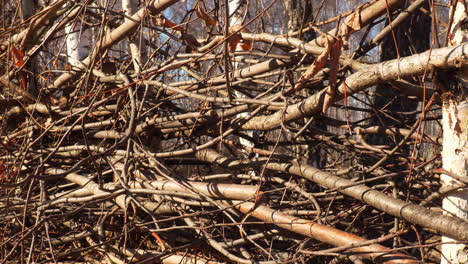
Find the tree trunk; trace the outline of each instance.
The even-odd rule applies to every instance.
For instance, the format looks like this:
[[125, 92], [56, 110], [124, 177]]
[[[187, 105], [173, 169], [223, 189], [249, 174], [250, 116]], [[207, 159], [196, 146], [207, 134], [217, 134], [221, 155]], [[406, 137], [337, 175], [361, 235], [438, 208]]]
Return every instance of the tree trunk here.
[[[243, 15], [242, 13], [246, 4], [245, 0], [228, 0], [228, 12], [229, 10], [228, 25], [230, 29], [236, 26], [242, 25]], [[231, 63], [228, 49], [226, 48], [225, 52], [227, 57], [225, 68], [226, 75], [227, 75], [239, 68], [242, 67], [242, 64], [235, 61]], [[239, 142], [243, 145], [249, 147], [254, 147], [255, 143], [247, 139], [240, 137]], [[246, 95], [234, 89], [234, 94], [236, 98], [247, 98]], [[244, 112], [237, 115], [236, 117], [241, 119], [246, 118], [251, 114], [248, 112]], [[235, 48], [234, 52], [239, 52], [243, 51], [242, 46], [238, 43]], [[254, 138], [254, 131], [246, 131], [245, 134], [251, 138]], [[231, 67], [232, 64], [232, 69], [230, 69]]]
[[[289, 33], [300, 30], [305, 27], [305, 24], [313, 19], [312, 12], [312, 3], [308, 0], [304, 1], [296, 0], [283, 0], [283, 6], [287, 16], [287, 33]], [[324, 159], [323, 155], [321, 155], [322, 149], [311, 144], [307, 144], [303, 145], [294, 145], [292, 150], [298, 161], [302, 161], [317, 167], [321, 167], [321, 164]], [[306, 42], [310, 41], [316, 37], [314, 32], [307, 32], [297, 37]], [[307, 133], [304, 133], [296, 139], [307, 142], [312, 140]], [[311, 95], [312, 91], [308, 89], [304, 89], [300, 91], [301, 96], [307, 97]], [[308, 125], [317, 127], [326, 131], [326, 125], [317, 124], [315, 121]], [[305, 122], [299, 122], [299, 129], [306, 125], [307, 121]], [[294, 136], [289, 134], [284, 136], [289, 140], [294, 140], [290, 137]]]
[[[420, 11], [416, 11], [412, 16], [408, 18], [408, 22], [401, 26], [393, 29], [393, 32], [387, 35], [381, 46], [381, 60], [384, 61], [408, 56], [428, 50], [430, 46], [430, 35], [431, 19], [427, 15]], [[386, 84], [377, 86], [376, 91], [377, 96], [374, 99], [374, 105], [376, 109], [385, 111], [398, 112], [408, 112], [416, 110], [418, 105], [418, 100], [409, 99], [407, 96], [396, 90], [389, 84]], [[377, 117], [370, 119], [374, 125], [391, 126], [395, 126], [399, 127], [410, 122], [414, 122], [416, 115], [407, 115], [401, 114], [390, 116], [378, 113]], [[392, 138], [379, 135], [374, 135], [369, 138], [371, 143], [377, 145], [386, 145], [392, 142]], [[413, 83], [418, 81], [417, 79], [407, 80]], [[423, 6], [427, 9], [427, 4]], [[390, 21], [387, 20], [387, 26]]]
[[[444, 100], [443, 109], [443, 147], [442, 156], [444, 169], [452, 174], [462, 177], [468, 177], [468, 100], [458, 104], [454, 98], [448, 98]], [[463, 188], [448, 194], [443, 200], [442, 208], [447, 212], [464, 219], [468, 219], [468, 188]], [[443, 237], [442, 242], [447, 244], [442, 244], [442, 259], [441, 263], [445, 264], [452, 263], [468, 263], [467, 244], [452, 244], [455, 240], [448, 237]], [[444, 186], [457, 184], [458, 181], [444, 173], [441, 177], [442, 185]]]
[[[33, 95], [35, 95], [38, 93], [37, 88], [36, 82], [34, 77], [36, 76], [36, 70], [38, 63], [38, 62], [37, 58], [34, 58], [29, 61], [25, 67], [26, 71], [22, 71], [25, 75], [25, 79], [27, 80], [27, 92]], [[37, 7], [33, 0], [24, 0], [21, 4], [21, 10], [23, 23], [25, 21], [35, 14], [35, 11]], [[25, 43], [25, 46], [27, 46], [27, 43]], [[27, 47], [21, 47], [24, 49]]]
[[[462, 177], [468, 177], [468, 102], [466, 99], [466, 91], [464, 85], [468, 76], [468, 67], [464, 67], [456, 73], [456, 78], [452, 75], [451, 79], [462, 79], [462, 85], [454, 85], [455, 88], [460, 88], [461, 90], [446, 92], [443, 96], [442, 122], [443, 128], [443, 148], [442, 152], [443, 168], [450, 174]], [[445, 212], [459, 217], [463, 219], [468, 219], [468, 188], [463, 188], [449, 193], [443, 200], [442, 207]], [[441, 261], [442, 264], [468, 263], [468, 249], [466, 244], [457, 243], [451, 238], [442, 236]], [[455, 10], [450, 31], [449, 45], [457, 45], [467, 40], [467, 34], [462, 30], [465, 26], [467, 17], [464, 3], [457, 1], [455, 5]], [[459, 183], [458, 181], [449, 175], [442, 174], [441, 177], [442, 186], [445, 187]]]
[[[135, 72], [138, 73], [140, 72], [143, 65], [144, 61], [142, 57], [142, 43], [143, 43], [139, 33], [137, 32], [134, 36], [129, 37], [129, 48]], [[129, 21], [129, 17], [133, 15], [135, 11], [137, 11], [136, 7], [135, 2], [134, 0], [122, 0], [122, 7], [128, 17], [127, 18], [126, 16], [125, 21]]]
[[[299, 30], [304, 27], [305, 23], [310, 21], [312, 18], [312, 5], [309, 0], [302, 1], [298, 0], [284, 0], [283, 5], [288, 18], [287, 27], [287, 32], [291, 32]], [[301, 39], [305, 41], [309, 41], [315, 38], [314, 33], [307, 32], [303, 35]]]
[[68, 63], [72, 66], [78, 66], [85, 55], [86, 51], [83, 43], [81, 40], [81, 23], [78, 21], [73, 22], [65, 28], [65, 33], [68, 34], [67, 41], [67, 49]]

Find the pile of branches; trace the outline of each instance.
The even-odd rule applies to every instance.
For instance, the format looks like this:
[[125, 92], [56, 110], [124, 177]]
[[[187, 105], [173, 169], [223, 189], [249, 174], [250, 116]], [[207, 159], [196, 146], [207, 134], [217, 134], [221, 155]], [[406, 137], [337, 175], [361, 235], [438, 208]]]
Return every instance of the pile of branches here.
[[[439, 262], [440, 234], [464, 241], [468, 240], [468, 223], [440, 212], [440, 199], [447, 190], [439, 190], [438, 174], [431, 173], [430, 169], [441, 167], [439, 154], [426, 158], [414, 154], [414, 149], [422, 143], [440, 146], [440, 139], [422, 133], [420, 127], [434, 115], [427, 114], [400, 127], [369, 126], [364, 119], [358, 122], [341, 121], [325, 116], [329, 108], [342, 109], [350, 114], [360, 111], [372, 112], [377, 109], [363, 109], [337, 103], [375, 85], [390, 82], [410, 96], [431, 98], [422, 111], [429, 112], [441, 102], [430, 90], [402, 80], [407, 77], [422, 76], [432, 69], [452, 69], [463, 66], [466, 61], [466, 45], [437, 49], [392, 61], [368, 64], [340, 52], [350, 35], [378, 18], [390, 8], [395, 10], [401, 1], [389, 0], [375, 1], [346, 14], [335, 31], [307, 43], [294, 35], [253, 34], [245, 31], [243, 26], [226, 31], [200, 6], [194, 7], [200, 19], [187, 18], [178, 25], [162, 16], [162, 11], [179, 1], [171, 0], [150, 2], [129, 19], [118, 12], [58, 0], [41, 9], [36, 15], [18, 24], [12, 15], [9, 27], [1, 34], [2, 74], [0, 157], [0, 257], [2, 263], [23, 261], [29, 263], [72, 262], [143, 263], [335, 263], [372, 261], [386, 263], [417, 263], [421, 260]], [[63, 27], [86, 17], [89, 28], [105, 20], [108, 29], [102, 30], [80, 64], [72, 65], [54, 54], [53, 43], [64, 45]], [[132, 54], [110, 51], [118, 42], [141, 33], [166, 35], [148, 47], [151, 56], [141, 69], [133, 65]], [[185, 27], [192, 25], [220, 26], [217, 34], [197, 39]], [[393, 139], [385, 147], [368, 144], [366, 134], [375, 134]], [[379, 36], [359, 48], [361, 56], [383, 38]], [[231, 47], [241, 43], [248, 44], [252, 50], [232, 52]], [[335, 126], [337, 133], [327, 131], [327, 126]], [[183, 12], [179, 3], [173, 10]], [[42, 58], [53, 58], [46, 64]], [[405, 20], [399, 19], [390, 28]]]

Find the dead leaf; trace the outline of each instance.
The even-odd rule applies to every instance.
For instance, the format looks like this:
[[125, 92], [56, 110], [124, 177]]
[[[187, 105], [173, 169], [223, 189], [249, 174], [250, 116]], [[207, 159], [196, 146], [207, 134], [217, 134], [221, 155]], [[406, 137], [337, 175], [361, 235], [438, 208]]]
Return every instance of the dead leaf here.
[[155, 16], [154, 21], [155, 25], [158, 26], [171, 29], [182, 32], [185, 30], [180, 26], [172, 22], [166, 18], [162, 15], [160, 15], [156, 17]]
[[343, 44], [343, 40], [340, 38], [334, 42], [331, 46], [330, 57], [330, 62], [329, 83], [329, 87], [325, 95], [322, 111], [325, 113], [330, 106], [333, 102], [336, 94], [337, 79], [339, 68], [339, 60]]
[[358, 9], [350, 15], [345, 21], [346, 26], [352, 29], [352, 31], [348, 33], [352, 33], [361, 29], [362, 28], [361, 19], [361, 11], [362, 10]]
[[208, 15], [204, 9], [201, 3], [199, 2], [198, 1], [195, 7], [196, 11], [198, 17], [204, 21], [207, 26], [213, 26], [217, 24], [217, 22]]
[[251, 51], [253, 49], [252, 44], [252, 42], [250, 41], [243, 41], [245, 42], [241, 44], [242, 49], [245, 51]]
[[[24, 58], [24, 53], [21, 47], [17, 48], [16, 46], [12, 46], [11, 49], [12, 56], [14, 65], [18, 68], [19, 68], [23, 67], [25, 63]], [[16, 73], [16, 75], [19, 80], [20, 86], [23, 90], [24, 91], [26, 91], [27, 87], [27, 78], [26, 74], [22, 71], [21, 70]]]
[[233, 52], [235, 51], [237, 46], [240, 41], [240, 34], [235, 34], [237, 35], [234, 35], [230, 38], [228, 43], [229, 45], [229, 49], [232, 53]]
[[318, 56], [316, 58], [314, 61], [298, 80], [298, 84], [304, 83], [314, 77], [325, 65], [329, 56], [331, 50], [331, 46], [332, 46], [330, 42], [331, 40], [328, 36], [322, 35], [322, 39], [324, 46], [322, 53]]
[[13, 61], [16, 67], [21, 68], [24, 64], [24, 53], [21, 47], [17, 48], [14, 46], [12, 46], [11, 48], [12, 58], [13, 56]]
[[362, 28], [361, 17], [361, 9], [359, 8], [354, 12], [345, 20], [343, 24], [345, 25], [340, 28], [339, 36], [342, 38], [343, 42], [342, 47], [345, 49], [349, 48], [348, 47], [348, 40], [352, 33], [356, 32]]
[[28, 81], [27, 83], [27, 78], [26, 74], [22, 71], [21, 71], [17, 73], [17, 76], [19, 80], [20, 86], [23, 91], [27, 91], [27, 87], [28, 85], [27, 86]]
[[239, 24], [233, 26], [229, 28], [229, 32], [228, 32], [230, 35], [233, 34], [229, 39], [229, 47], [231, 52], [235, 51], [237, 47], [237, 46], [242, 40], [241, 48], [246, 51], [248, 51], [252, 50], [252, 41], [244, 40], [242, 38], [241, 32], [245, 33], [249, 33], [249, 31], [241, 25]]

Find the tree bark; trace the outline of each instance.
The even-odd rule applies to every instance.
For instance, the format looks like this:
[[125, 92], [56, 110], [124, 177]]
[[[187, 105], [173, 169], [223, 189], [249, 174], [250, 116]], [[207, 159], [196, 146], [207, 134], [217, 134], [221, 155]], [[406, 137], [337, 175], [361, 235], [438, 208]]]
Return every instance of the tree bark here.
[[[140, 72], [143, 65], [144, 61], [142, 57], [142, 50], [144, 50], [144, 47], [142, 47], [142, 40], [143, 40], [141, 36], [137, 36], [139, 35], [138, 31], [134, 36], [130, 36], [129, 39], [129, 49], [133, 64], [135, 72], [138, 73]], [[135, 1], [133, 0], [122, 0], [122, 7], [124, 11], [125, 11], [127, 16], [132, 16], [134, 13], [136, 9]], [[129, 18], [125, 18], [124, 22], [126, 22], [131, 20]]]
[[[153, 2], [151, 6], [142, 8], [136, 13], [133, 15], [131, 20], [125, 22], [111, 32], [105, 35], [98, 48], [95, 49], [95, 51], [82, 61], [80, 67], [84, 68], [90, 65], [92, 61], [96, 59], [102, 52], [116, 43], [120, 41], [136, 28], [138, 27], [143, 18], [148, 12], [152, 15], [158, 14], [168, 7], [179, 1], [177, 0], [162, 0]], [[73, 72], [66, 72], [59, 76], [48, 88], [51, 89], [57, 88], [72, 78], [76, 74]]]
[[[385, 38], [381, 46], [381, 61], [386, 61], [398, 58], [405, 57], [420, 53], [429, 49], [430, 33], [431, 23], [431, 18], [421, 11], [415, 11], [407, 19], [407, 23], [403, 23], [402, 26], [393, 29], [391, 33]], [[377, 96], [373, 99], [375, 108], [394, 112], [408, 112], [415, 111], [418, 106], [418, 100], [407, 98], [409, 97], [397, 90], [393, 89], [391, 84], [381, 84], [376, 89]], [[399, 114], [388, 117], [385, 115], [378, 115], [370, 120], [373, 125], [395, 126], [401, 126], [401, 124], [415, 121], [415, 115], [409, 115]], [[383, 137], [380, 135], [370, 137], [370, 143], [377, 145], [382, 145], [391, 143], [392, 139], [388, 137]], [[407, 80], [413, 83], [418, 79], [416, 78]], [[391, 21], [387, 17], [387, 26]], [[428, 5], [422, 5], [427, 9]]]
[[[468, 44], [464, 43], [457, 46], [431, 50], [426, 52], [403, 58], [399, 60], [394, 60], [370, 65], [348, 76], [342, 84], [338, 88], [334, 100], [338, 101], [343, 99], [345, 94], [347, 96], [364, 90], [374, 85], [407, 77], [421, 75], [436, 68], [449, 69], [460, 68], [467, 64], [466, 57]], [[296, 104], [288, 106], [285, 111], [279, 111], [271, 115], [255, 117], [241, 127], [244, 129], [269, 130], [280, 126], [282, 122], [287, 122], [299, 119], [322, 111], [323, 94], [328, 90], [326, 88]]]
[[67, 50], [68, 62], [71, 66], [75, 67], [79, 66], [81, 61], [85, 57], [86, 51], [84, 45], [84, 41], [81, 41], [81, 37], [82, 31], [80, 30], [81, 26], [80, 22], [76, 20], [69, 25], [65, 29], [65, 34], [67, 34]]
[[468, 223], [459, 218], [445, 215], [415, 204], [395, 198], [377, 190], [370, 188], [363, 184], [358, 185], [353, 181], [333, 175], [329, 173], [307, 165], [300, 164], [284, 163], [269, 161], [265, 158], [247, 162], [240, 160], [227, 158], [210, 149], [207, 149], [196, 152], [196, 157], [201, 160], [216, 164], [233, 169], [239, 169], [246, 166], [255, 167], [264, 167], [269, 170], [285, 172], [302, 177], [316, 183], [329, 189], [333, 189], [339, 192], [370, 205], [386, 213], [424, 227], [436, 230], [446, 235], [459, 240], [468, 240]]
[[[284, 0], [283, 5], [288, 18], [287, 27], [287, 33], [300, 30], [306, 25], [304, 24], [312, 19], [312, 6], [310, 1], [288, 0]], [[322, 161], [326, 159], [325, 155], [319, 155], [324, 152], [319, 148], [314, 147], [311, 143], [304, 145], [296, 145], [293, 147], [295, 156], [296, 156], [297, 160], [307, 162], [307, 164], [312, 164], [317, 167], [321, 167]], [[311, 123], [306, 120], [304, 122], [300, 122], [299, 129], [309, 123], [307, 126], [313, 126], [321, 129], [326, 130], [326, 126], [315, 121]], [[308, 32], [304, 34], [300, 34], [299, 39], [307, 42], [316, 37], [314, 33]], [[312, 95], [312, 91], [308, 89], [301, 89], [300, 94], [305, 97]], [[311, 133], [303, 133], [298, 139], [306, 141], [311, 141], [307, 134]], [[285, 137], [292, 141], [292, 135], [287, 134]]]
[[[243, 0], [232, 0], [228, 1], [228, 13], [229, 15], [228, 20], [228, 24], [229, 28], [242, 25], [242, 12], [245, 6], [246, 2]], [[225, 51], [225, 55], [227, 58], [225, 61], [225, 66], [226, 80], [229, 81], [230, 80], [229, 76], [233, 76], [235, 71], [244, 65], [235, 61], [232, 62], [232, 68], [233, 72], [229, 71], [231, 64], [228, 47], [226, 42]], [[249, 147], [254, 147], [255, 143], [247, 139], [240, 137], [239, 140], [242, 145]], [[248, 97], [240, 91], [234, 90], [234, 94], [236, 98], [241, 98], [245, 99]], [[235, 117], [241, 119], [246, 118], [250, 115], [250, 112], [244, 112], [237, 115]], [[235, 52], [239, 52], [243, 51], [242, 46], [238, 43], [235, 48]], [[245, 132], [250, 138], [254, 138], [254, 131], [247, 131]], [[226, 35], [228, 35], [228, 30], [225, 31]], [[230, 88], [230, 84], [228, 84], [228, 89]]]
[[[283, 5], [288, 18], [287, 27], [287, 32], [291, 32], [299, 30], [304, 27], [305, 23], [312, 19], [312, 6], [309, 0], [304, 1], [294, 0], [284, 0]], [[315, 33], [309, 33], [304, 34], [301, 39], [304, 39], [305, 41], [309, 41], [315, 38]]]
[[[458, 104], [454, 98], [448, 98], [444, 100], [443, 109], [443, 146], [442, 157], [444, 169], [451, 173], [468, 179], [468, 100]], [[449, 193], [443, 200], [442, 208], [448, 213], [459, 217], [463, 219], [468, 219], [468, 188], [463, 188]], [[468, 249], [466, 244], [460, 243], [453, 243], [457, 241], [445, 236], [441, 238], [443, 243], [442, 248], [441, 264], [456, 263], [468, 263]], [[442, 186], [447, 186], [459, 183], [460, 182], [447, 175], [441, 175]]]
[[[468, 102], [466, 99], [466, 89], [464, 80], [468, 77], [468, 68], [466, 65], [456, 72], [449, 75], [452, 91], [446, 91], [443, 95], [442, 122], [443, 128], [443, 147], [442, 154], [443, 168], [451, 174], [454, 174], [460, 177], [468, 177]], [[443, 200], [442, 207], [447, 214], [454, 215], [466, 220], [468, 219], [468, 188], [465, 187], [449, 193]], [[467, 32], [463, 30], [464, 26], [467, 22], [466, 5], [465, 1], [456, 1], [455, 5], [450, 8], [455, 8], [453, 18], [453, 22], [450, 27], [449, 46], [458, 45], [464, 42], [468, 39]], [[468, 262], [468, 250], [466, 244], [455, 243], [453, 238], [442, 236], [441, 261], [442, 264], [454, 263], [455, 264]], [[441, 179], [442, 187], [449, 187], [460, 182], [448, 175], [442, 174]], [[457, 79], [462, 79], [462, 84], [457, 83]], [[444, 83], [448, 87], [450, 84]]]

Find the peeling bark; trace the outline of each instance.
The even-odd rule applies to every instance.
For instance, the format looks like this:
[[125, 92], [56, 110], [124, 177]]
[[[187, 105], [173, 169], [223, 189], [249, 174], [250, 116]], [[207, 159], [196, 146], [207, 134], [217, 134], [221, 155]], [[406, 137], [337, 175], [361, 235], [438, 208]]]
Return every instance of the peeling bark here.
[[[442, 121], [443, 129], [443, 147], [442, 154], [443, 168], [447, 171], [460, 177], [468, 178], [468, 102], [466, 96], [466, 83], [458, 84], [455, 79], [467, 80], [468, 76], [468, 67], [465, 66], [452, 75], [454, 84], [451, 85], [457, 88], [462, 87], [459, 91], [446, 91], [443, 95]], [[453, 18], [453, 22], [450, 27], [449, 42], [450, 46], [458, 45], [468, 40], [468, 35], [465, 28], [467, 23], [466, 4], [464, 0], [460, 0], [455, 2], [451, 9], [455, 7]], [[463, 188], [452, 192], [445, 196], [442, 203], [442, 207], [446, 213], [468, 220], [468, 188]], [[468, 248], [466, 244], [455, 243], [453, 238], [444, 236], [441, 241], [447, 244], [442, 244], [441, 253], [441, 263], [446, 264], [451, 263], [456, 264], [468, 262]], [[446, 188], [461, 183], [448, 175], [443, 174], [441, 177], [442, 188]], [[453, 78], [455, 74], [458, 78]]]
[[[442, 154], [443, 164], [443, 168], [448, 171], [459, 176], [468, 179], [468, 100], [458, 104], [453, 98], [444, 100], [443, 111], [443, 149]], [[463, 219], [468, 219], [468, 188], [463, 188], [449, 193], [443, 200], [442, 208], [448, 213]], [[443, 236], [442, 242], [447, 244], [442, 245], [442, 263], [468, 263], [468, 249], [466, 244], [458, 243], [452, 238]], [[459, 184], [459, 181], [447, 175], [442, 174], [441, 179], [443, 187]]]

